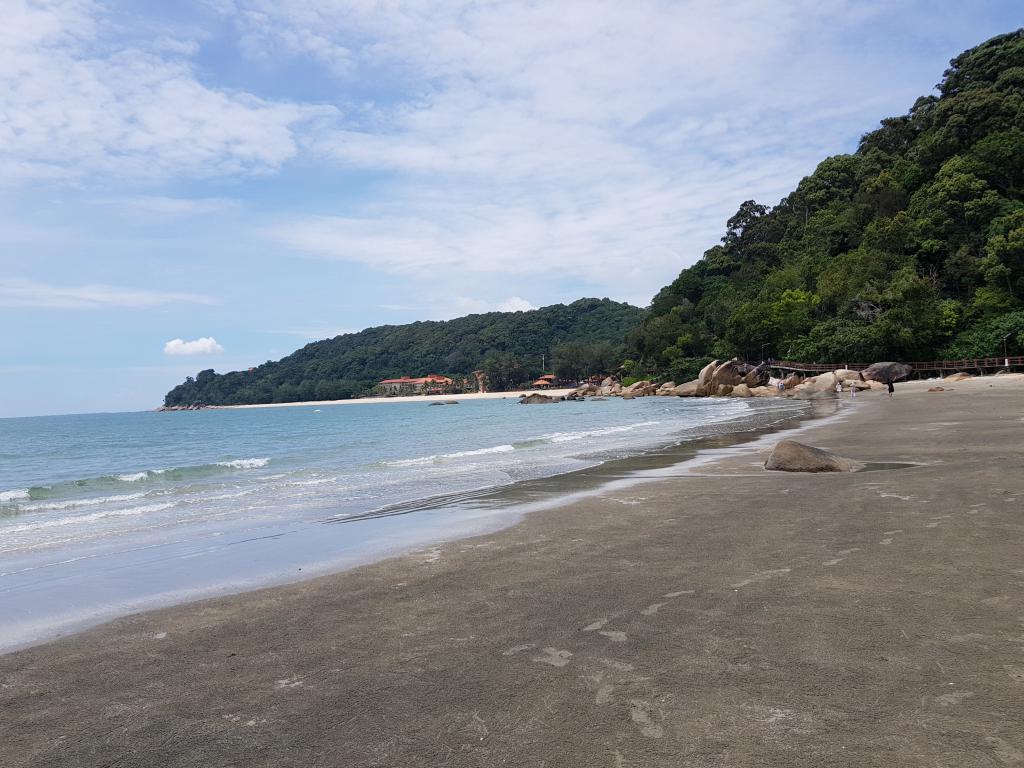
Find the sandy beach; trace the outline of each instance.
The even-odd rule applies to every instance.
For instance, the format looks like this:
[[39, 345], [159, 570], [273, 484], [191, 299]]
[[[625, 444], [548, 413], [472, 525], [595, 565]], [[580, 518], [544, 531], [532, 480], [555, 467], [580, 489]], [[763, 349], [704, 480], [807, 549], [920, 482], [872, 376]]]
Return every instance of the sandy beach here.
[[867, 472], [819, 475], [764, 472], [762, 444], [669, 478], [610, 492], [533, 515], [501, 533], [454, 542], [316, 580], [127, 617], [66, 639], [0, 657], [0, 764], [7, 766], [499, 766], [645, 768], [652, 766], [922, 766], [1024, 766], [1024, 376], [999, 376], [958, 382], [929, 393], [930, 381], [897, 385], [895, 400], [873, 391], [843, 404], [845, 416], [803, 431], [800, 440], [872, 464]]
[[[229, 406], [207, 406], [208, 408], [229, 409], [249, 409], [291, 407], [314, 407], [342, 405], [396, 403], [423, 403], [468, 400], [503, 399], [516, 398], [535, 393], [542, 390], [522, 390], [518, 391], [450, 394], [446, 395], [422, 395], [356, 398], [344, 400], [310, 401], [279, 403], [235, 405]], [[574, 390], [566, 388], [543, 390], [542, 393], [554, 397], [563, 396]]]

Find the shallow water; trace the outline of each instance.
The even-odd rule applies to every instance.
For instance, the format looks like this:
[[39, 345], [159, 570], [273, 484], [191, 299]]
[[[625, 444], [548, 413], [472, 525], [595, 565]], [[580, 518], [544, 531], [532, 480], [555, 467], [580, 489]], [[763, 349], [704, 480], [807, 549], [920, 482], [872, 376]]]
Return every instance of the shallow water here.
[[792, 402], [647, 398], [521, 407], [514, 399], [469, 401], [438, 409], [423, 403], [167, 413], [134, 413], [0, 420], [0, 625], [0, 648], [9, 648], [118, 615], [158, 605], [296, 579], [342, 568], [429, 543], [492, 529], [533, 504], [656, 466], [667, 466], [685, 459], [687, 441], [702, 435], [747, 429], [803, 413], [807, 405]]

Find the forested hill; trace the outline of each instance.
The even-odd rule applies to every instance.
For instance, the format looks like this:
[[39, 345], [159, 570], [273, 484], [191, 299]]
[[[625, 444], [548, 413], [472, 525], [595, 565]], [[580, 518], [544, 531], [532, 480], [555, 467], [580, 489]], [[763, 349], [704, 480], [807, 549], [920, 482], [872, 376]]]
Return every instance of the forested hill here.
[[828, 158], [773, 209], [748, 200], [728, 222], [723, 240], [654, 297], [647, 321], [630, 338], [636, 373], [655, 372], [678, 381], [689, 380], [708, 357], [785, 358], [816, 362], [930, 359], [998, 355], [1024, 352], [1024, 29], [995, 38], [955, 58], [938, 86], [938, 94], [919, 98], [907, 115], [882, 120], [881, 127], [863, 136], [855, 153]]
[[448, 321], [425, 321], [405, 325], [381, 326], [312, 343], [277, 362], [267, 362], [251, 370], [221, 374], [208, 369], [171, 390], [164, 399], [167, 406], [201, 404], [214, 405], [283, 402], [328, 399], [344, 399], [366, 392], [381, 379], [405, 375], [420, 376], [435, 373], [461, 378], [480, 368], [487, 372], [493, 389], [502, 389], [530, 381], [542, 373], [542, 363], [556, 364], [569, 375], [593, 368], [613, 370], [622, 362], [626, 335], [640, 324], [645, 311], [633, 306], [604, 299], [582, 299], [567, 305], [558, 304], [531, 311], [477, 314]]

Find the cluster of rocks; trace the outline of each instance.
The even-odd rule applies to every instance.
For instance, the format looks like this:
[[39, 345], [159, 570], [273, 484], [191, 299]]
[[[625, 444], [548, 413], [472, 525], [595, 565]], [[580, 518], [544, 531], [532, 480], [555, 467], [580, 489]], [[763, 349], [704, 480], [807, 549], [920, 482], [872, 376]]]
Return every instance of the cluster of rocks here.
[[807, 378], [794, 373], [782, 379], [770, 377], [768, 364], [753, 365], [734, 359], [726, 361], [714, 360], [703, 368], [695, 380], [681, 384], [667, 382], [660, 385], [645, 379], [624, 387], [610, 376], [599, 385], [585, 384], [566, 395], [564, 399], [575, 400], [599, 397], [621, 397], [625, 399], [649, 396], [707, 397], [790, 397], [800, 399], [822, 399], [835, 397], [837, 383], [846, 391], [855, 388], [859, 390], [885, 388], [885, 384], [865, 380], [858, 371], [839, 369]]
[[196, 404], [170, 406], [162, 405], [155, 410], [161, 412], [182, 411], [201, 410], [210, 407], [208, 405], [200, 403], [194, 403]]

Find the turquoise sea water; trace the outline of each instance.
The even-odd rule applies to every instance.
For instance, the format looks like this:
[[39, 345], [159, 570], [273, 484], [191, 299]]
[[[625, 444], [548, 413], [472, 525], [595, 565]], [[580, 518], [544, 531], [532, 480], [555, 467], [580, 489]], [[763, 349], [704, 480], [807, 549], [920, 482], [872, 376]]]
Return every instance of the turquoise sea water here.
[[522, 406], [510, 398], [437, 406], [415, 403], [81, 415], [0, 420], [0, 647], [10, 647], [75, 626], [149, 606], [291, 579], [371, 559], [419, 544], [493, 527], [493, 512], [463, 504], [455, 514], [443, 500], [585, 468], [675, 442], [710, 425], [741, 422], [762, 404], [744, 401], [652, 398]]

